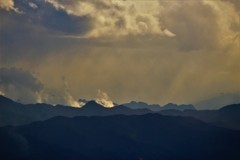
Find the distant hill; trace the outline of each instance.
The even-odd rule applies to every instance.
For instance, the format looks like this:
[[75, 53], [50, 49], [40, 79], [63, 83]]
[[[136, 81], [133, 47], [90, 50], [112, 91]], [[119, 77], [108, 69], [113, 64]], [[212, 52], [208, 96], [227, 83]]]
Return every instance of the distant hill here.
[[97, 115], [102, 116], [118, 114], [133, 115], [137, 115], [142, 114], [151, 113], [151, 111], [146, 109], [141, 109], [133, 110], [123, 106], [118, 106], [111, 108], [106, 108], [99, 104], [94, 101], [90, 101], [85, 105], [81, 108], [76, 108], [68, 106], [58, 105], [54, 106], [47, 104], [30, 104], [24, 105], [11, 100], [3, 96], [0, 96], [0, 126], [11, 125], [20, 125], [27, 124], [34, 121], [40, 121], [48, 119], [57, 116], [73, 117], [76, 116], [92, 116]]
[[154, 104], [150, 105], [144, 102], [139, 102], [131, 101], [131, 102], [123, 104], [125, 106], [132, 109], [149, 109], [153, 111], [159, 111], [160, 109], [160, 105], [156, 104]]
[[174, 160], [178, 159], [191, 160], [211, 160], [215, 159], [220, 160], [240, 160], [240, 132], [216, 127], [202, 122], [190, 117], [179, 117], [163, 116], [156, 114], [147, 114], [145, 115], [134, 115], [130, 116], [118, 115], [102, 117], [78, 117], [72, 118], [60, 117], [56, 117], [43, 122], [36, 122], [25, 126], [15, 127], [4, 127], [0, 128], [0, 154], [2, 159], [16, 160], [23, 159], [40, 159], [77, 160], [81, 159], [88, 160], [103, 159], [128, 160], [137, 160], [141, 159], [154, 160]]
[[184, 105], [179, 105], [171, 103], [169, 103], [163, 106], [161, 106], [157, 104], [148, 104], [144, 102], [139, 102], [131, 101], [131, 102], [123, 104], [123, 105], [128, 107], [132, 109], [149, 109], [153, 111], [170, 110], [168, 109], [181, 110], [179, 111], [188, 110], [196, 110], [193, 105], [189, 104], [189, 105], [182, 104]]
[[183, 111], [186, 110], [196, 110], [194, 106], [190, 104], [185, 104], [179, 105], [171, 103], [166, 104], [165, 106], [161, 107], [161, 110], [173, 110], [171, 109]]
[[187, 110], [183, 111], [173, 110], [163, 110], [157, 113], [164, 115], [179, 116], [190, 116], [198, 119], [208, 123], [214, 124], [214, 125], [228, 128], [240, 130], [240, 104], [233, 104], [221, 108], [218, 110], [198, 110], [200, 111], [194, 110]]
[[221, 94], [217, 96], [204, 100], [194, 103], [194, 106], [198, 109], [204, 110], [209, 109], [210, 109], [214, 110], [219, 109], [223, 106], [225, 106], [231, 104], [235, 104], [240, 103], [240, 93], [236, 94], [233, 94], [228, 93], [224, 94]]

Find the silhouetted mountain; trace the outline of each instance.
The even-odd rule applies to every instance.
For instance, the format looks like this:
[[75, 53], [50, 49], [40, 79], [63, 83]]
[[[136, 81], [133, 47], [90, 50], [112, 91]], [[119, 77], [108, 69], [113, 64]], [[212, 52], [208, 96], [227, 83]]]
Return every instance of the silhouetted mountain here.
[[156, 114], [148, 114], [137, 116], [128, 116], [120, 115], [101, 117], [78, 117], [72, 118], [58, 117], [42, 122], [36, 122], [29, 125], [17, 127], [4, 127], [0, 128], [0, 151], [1, 159], [18, 160], [42, 159], [75, 160], [83, 159], [86, 160], [102, 159], [129, 160], [137, 160], [141, 159], [154, 160], [174, 160], [178, 159], [191, 160], [236, 160], [240, 159], [240, 132], [212, 126], [190, 117], [177, 117], [163, 116]]
[[[48, 119], [57, 116], [73, 117], [78, 116], [103, 116], [120, 114], [129, 115], [140, 115], [153, 112], [143, 107], [143, 109], [131, 109], [123, 105], [116, 106], [112, 108], [106, 108], [99, 104], [94, 101], [89, 101], [86, 105], [81, 108], [76, 108], [68, 106], [58, 105], [54, 106], [47, 104], [31, 104], [25, 105], [12, 101], [12, 100], [2, 96], [0, 96], [0, 126], [11, 125], [20, 125], [27, 124], [34, 121], [40, 121]], [[236, 129], [240, 130], [240, 110], [239, 104], [231, 105], [224, 107], [219, 110], [192, 110], [188, 109], [184, 106], [186, 110], [183, 111], [171, 109], [168, 108], [173, 108], [180, 107], [173, 104], [173, 107], [169, 105], [160, 108], [166, 108], [156, 113], [164, 115], [179, 116], [190, 116], [198, 119], [208, 123], [214, 124], [214, 125], [232, 129]]]
[[94, 101], [89, 101], [89, 102], [85, 104], [82, 108], [80, 108], [82, 114], [81, 115], [89, 116], [100, 115], [102, 115], [100, 116], [115, 114], [112, 112], [107, 108], [106, 108], [103, 106], [99, 104]]
[[219, 126], [227, 127], [229, 128], [236, 129], [240, 130], [240, 104], [231, 104], [233, 105], [229, 105], [224, 107], [217, 111], [218, 114], [217, 117], [218, 122], [222, 122], [221, 123]]
[[86, 103], [87, 104], [82, 107], [84, 110], [84, 108], [91, 109], [103, 109], [104, 107], [103, 106], [99, 104], [94, 101], [90, 101]]
[[231, 114], [235, 113], [237, 112], [235, 111], [240, 112], [240, 103], [238, 104], [233, 104], [225, 106], [219, 109], [220, 112], [224, 112], [233, 113]]
[[69, 117], [76, 116], [77, 116], [78, 110], [77, 108], [62, 106], [54, 106], [47, 104], [31, 104], [25, 105], [12, 101], [8, 101], [6, 104], [6, 101], [0, 101], [0, 117], [1, 121], [0, 122], [0, 126], [9, 125], [20, 125], [29, 123], [35, 121], [45, 120], [51, 118], [55, 116], [60, 116], [60, 115]]
[[165, 110], [158, 112], [163, 115], [180, 116], [190, 116], [196, 118], [205, 122], [213, 124], [217, 126], [225, 127], [227, 128], [236, 129], [240, 130], [240, 104], [232, 104], [234, 105], [229, 105], [222, 108], [218, 110], [197, 110], [199, 111], [193, 110], [187, 110], [183, 111], [173, 110]]
[[153, 111], [169, 110], [171, 109], [183, 111], [184, 110], [196, 110], [193, 105], [186, 105], [182, 104], [184, 105], [179, 105], [171, 103], [169, 103], [161, 107], [160, 105], [156, 104], [150, 104], [150, 105], [146, 103], [142, 102], [138, 102], [132, 101], [130, 103], [122, 104], [132, 109], [149, 109]]
[[1, 95], [0, 96], [0, 102], [1, 106], [20, 106], [21, 104], [14, 101], [8, 98]]
[[148, 109], [140, 110], [133, 110], [126, 107], [120, 107], [106, 108], [99, 104], [94, 101], [90, 101], [85, 105], [81, 108], [76, 108], [68, 106], [58, 105], [54, 106], [47, 104], [31, 104], [25, 105], [18, 103], [15, 102], [5, 97], [1, 96], [0, 99], [0, 126], [9, 125], [21, 125], [29, 123], [35, 121], [40, 121], [48, 119], [57, 116], [64, 116], [68, 117], [81, 116], [92, 116], [97, 115], [102, 116], [118, 114], [134, 115], [150, 113], [152, 111], [146, 110]]

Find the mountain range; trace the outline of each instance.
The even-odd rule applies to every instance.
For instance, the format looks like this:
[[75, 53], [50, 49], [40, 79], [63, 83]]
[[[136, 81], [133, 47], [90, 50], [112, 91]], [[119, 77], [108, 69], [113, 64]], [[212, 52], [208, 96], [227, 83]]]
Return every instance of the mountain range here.
[[207, 109], [212, 109], [210, 110], [216, 109], [214, 110], [219, 109], [223, 106], [225, 106], [231, 104], [236, 104], [240, 103], [240, 93], [222, 93], [216, 96], [212, 97], [202, 100], [198, 101], [199, 102], [194, 102], [193, 105], [197, 108], [206, 110]]
[[123, 104], [123, 105], [128, 107], [132, 109], [149, 109], [153, 111], [169, 110], [171, 109], [183, 111], [184, 110], [196, 110], [194, 106], [190, 104], [186, 105], [185, 104], [179, 105], [171, 103], [169, 103], [163, 106], [161, 106], [158, 104], [148, 104], [144, 102], [139, 102], [131, 101], [131, 102]]
[[[99, 104], [94, 101], [88, 101], [85, 105], [80, 108], [77, 108], [68, 106], [58, 105], [54, 106], [49, 104], [27, 104], [25, 105], [14, 101], [10, 99], [0, 95], [0, 126], [13, 125], [17, 126], [20, 125], [28, 124], [35, 121], [41, 121], [58, 116], [70, 117], [83, 116], [103, 116], [123, 114], [124, 115], [141, 115], [149, 113], [154, 113], [164, 115], [172, 116], [176, 116], [193, 117], [202, 121], [208, 123], [212, 124], [216, 126], [223, 127], [231, 129], [240, 130], [240, 104], [234, 104], [225, 106], [217, 110], [196, 110], [190, 105], [177, 105], [169, 103], [169, 104], [164, 106], [162, 110], [156, 109], [161, 107], [154, 105], [150, 106], [143, 102], [132, 102], [127, 104], [119, 105], [115, 106], [111, 108], [107, 108]], [[185, 108], [185, 110], [181, 109]]]
[[40, 103], [42, 104], [27, 104], [25, 105], [14, 101], [10, 99], [3, 96], [0, 96], [0, 126], [11, 125], [21, 125], [36, 121], [40, 121], [55, 117], [56, 116], [74, 117], [77, 116], [93, 116], [95, 115], [102, 116], [119, 114], [130, 115], [136, 115], [149, 113], [153, 112], [147, 109], [138, 109], [134, 110], [129, 108], [122, 105], [119, 105], [112, 108], [106, 108], [99, 104], [94, 101], [90, 101], [80, 108], [77, 108], [69, 106], [58, 105], [54, 106], [49, 104]]
[[[223, 160], [236, 160], [240, 159], [240, 104], [234, 104], [225, 106], [218, 110], [194, 110], [191, 106], [187, 106], [185, 110], [176, 109], [177, 105], [172, 104], [166, 105], [164, 110], [156, 110], [147, 108], [147, 103], [131, 102], [136, 107], [125, 105], [118, 105], [111, 108], [107, 108], [93, 101], [88, 101], [85, 105], [80, 108], [75, 108], [70, 106], [43, 104], [21, 104], [3, 96], [0, 96], [0, 136], [0, 158], [6, 160], [30, 160], [35, 159], [39, 160], [43, 159], [74, 160], [96, 160], [100, 159], [133, 160], [145, 159], [150, 160], [173, 160], [177, 159], [192, 160], [210, 160], [214, 159]], [[155, 109], [160, 106], [151, 106]]]
[[10, 159], [26, 160], [35, 159], [82, 160], [112, 159], [121, 160], [137, 160], [141, 159], [154, 160], [173, 160], [177, 159], [192, 160], [211, 160], [215, 159], [220, 160], [236, 160], [240, 159], [240, 131], [235, 131], [214, 126], [190, 117], [184, 117], [162, 116], [158, 114], [147, 114], [143, 115], [133, 115], [129, 116], [123, 115], [80, 117], [69, 118], [65, 117], [57, 117], [41, 122], [35, 122], [27, 125], [15, 127], [8, 126], [0, 128], [0, 155], [2, 159]]
[[188, 116], [193, 117], [200, 120], [205, 122], [210, 123], [216, 126], [228, 128], [233, 129], [240, 130], [240, 104], [232, 104], [223, 107], [217, 110], [186, 110], [182, 111], [174, 110], [166, 110], [158, 112], [158, 113], [162, 115], [177, 116]]

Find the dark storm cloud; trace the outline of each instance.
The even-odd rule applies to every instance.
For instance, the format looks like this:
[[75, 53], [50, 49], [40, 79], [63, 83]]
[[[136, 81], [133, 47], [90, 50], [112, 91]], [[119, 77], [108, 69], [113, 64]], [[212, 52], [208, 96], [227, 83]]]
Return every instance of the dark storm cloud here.
[[[41, 25], [47, 29], [50, 30], [58, 31], [63, 33], [74, 34], [81, 34], [87, 30], [88, 26], [88, 22], [86, 18], [87, 17], [81, 17], [72, 15], [68, 15], [64, 10], [58, 9], [58, 10], [54, 8], [51, 4], [44, 1], [45, 0], [41, 0], [21, 1], [17, 0], [16, 2], [15, 0], [15, 6], [21, 10], [24, 14], [23, 18], [29, 22], [36, 25]], [[33, 8], [30, 4], [34, 4], [38, 7]]]
[[[52, 4], [48, 3], [43, 0], [33, 0], [31, 1], [14, 1], [14, 7], [18, 8], [20, 13], [16, 12], [13, 10], [7, 10], [3, 8], [0, 9], [0, 15], [1, 19], [0, 24], [0, 44], [1, 49], [0, 54], [0, 61], [2, 64], [7, 62], [13, 60], [29, 57], [38, 57], [43, 55], [52, 50], [55, 50], [55, 46], [61, 47], [64, 41], [65, 45], [68, 44], [64, 39], [58, 38], [58, 36], [65, 35], [80, 35], [84, 33], [88, 30], [89, 26], [88, 19], [85, 17], [81, 17], [72, 15], [68, 15], [64, 10], [59, 9], [55, 9]], [[72, 43], [70, 39], [68, 43]]]

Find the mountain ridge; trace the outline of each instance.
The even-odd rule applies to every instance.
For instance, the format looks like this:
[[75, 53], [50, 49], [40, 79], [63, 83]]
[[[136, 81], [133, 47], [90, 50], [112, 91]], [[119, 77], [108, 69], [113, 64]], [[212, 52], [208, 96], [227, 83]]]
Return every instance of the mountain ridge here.
[[178, 110], [172, 109], [156, 111], [152, 111], [147, 108], [131, 109], [124, 105], [118, 105], [114, 107], [108, 108], [101, 105], [94, 101], [89, 101], [86, 105], [81, 108], [71, 107], [67, 106], [59, 105], [54, 106], [49, 104], [28, 104], [24, 105], [2, 96], [0, 99], [0, 116], [1, 120], [0, 122], [0, 126], [13, 125], [15, 126], [27, 124], [36, 121], [40, 121], [55, 117], [56, 116], [74, 117], [77, 116], [105, 116], [121, 114], [128, 115], [141, 115], [149, 113], [155, 113], [163, 115], [176, 116], [189, 116], [214, 125], [231, 129], [240, 130], [240, 104], [234, 104], [222, 107], [221, 109], [217, 110]]
[[132, 101], [131, 102], [123, 104], [124, 105], [132, 109], [145, 109], [143, 108], [149, 109], [153, 111], [169, 110], [172, 109], [183, 111], [184, 110], [196, 110], [194, 106], [190, 104], [184, 104], [178, 105], [173, 103], [169, 103], [163, 106], [161, 106], [158, 104], [148, 104], [144, 102], [140, 102]]
[[147, 114], [143, 115], [129, 115], [93, 116], [80, 116], [71, 118], [63, 117], [56, 117], [40, 122], [35, 122], [27, 125], [16, 127], [0, 127], [0, 152], [2, 158], [15, 159], [61, 159], [59, 160], [71, 159], [75, 160], [80, 159], [118, 159], [116, 160], [131, 159], [136, 160], [141, 158], [152, 160], [171, 160], [178, 159], [193, 160], [191, 159], [199, 160], [203, 159], [208, 160], [216, 159], [221, 160], [229, 159], [236, 160], [240, 158], [239, 147], [240, 149], [240, 132], [217, 127], [203, 122], [191, 117], [180, 117], [164, 116], [157, 114]]
[[57, 116], [64, 116], [68, 117], [81, 116], [92, 116], [97, 115], [102, 116], [118, 114], [142, 114], [149, 113], [152, 111], [148, 110], [134, 110], [124, 107], [117, 107], [107, 108], [101, 105], [94, 101], [90, 101], [85, 105], [81, 108], [72, 107], [60, 105], [53, 106], [53, 105], [41, 103], [33, 104], [26, 104], [26, 105], [15, 102], [7, 98], [1, 97], [2, 101], [0, 101], [0, 118], [1, 116], [0, 126], [9, 125], [21, 125], [29, 123], [35, 121], [40, 121], [48, 119]]

